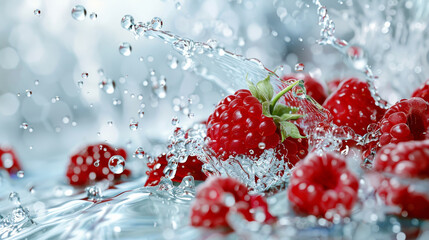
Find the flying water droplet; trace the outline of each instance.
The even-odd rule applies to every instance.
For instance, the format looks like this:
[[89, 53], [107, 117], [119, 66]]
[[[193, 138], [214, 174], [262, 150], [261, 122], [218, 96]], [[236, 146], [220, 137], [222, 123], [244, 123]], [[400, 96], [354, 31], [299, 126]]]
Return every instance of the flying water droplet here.
[[141, 108], [138, 112], [138, 114], [139, 118], [143, 118], [144, 116], [144, 112]]
[[40, 81], [39, 83], [39, 80], [35, 80], [34, 83], [36, 86], [39, 85]]
[[179, 124], [179, 122], [180, 122], [178, 117], [176, 116], [173, 117], [171, 122], [173, 126], [175, 126]]
[[20, 200], [19, 194], [15, 192], [11, 192], [9, 195], [9, 201], [15, 205], [16, 206], [17, 206], [21, 205]]
[[260, 142], [258, 145], [258, 148], [261, 149], [265, 149], [266, 146], [264, 142]]
[[95, 186], [90, 186], [92, 187], [88, 187], [84, 190], [86, 191], [88, 200], [95, 201], [97, 201], [101, 199], [102, 197], [102, 192], [100, 188], [101, 187]]
[[114, 155], [109, 159], [108, 166], [111, 172], [112, 172], [115, 174], [120, 174], [124, 171], [125, 167], [125, 161], [123, 157], [119, 155]]
[[138, 122], [133, 120], [134, 121], [131, 121], [129, 126], [130, 130], [135, 131], [138, 129], [139, 123]]
[[24, 129], [25, 131], [28, 127], [28, 123], [23, 122], [22, 124], [21, 122], [20, 128]]
[[181, 10], [182, 6], [180, 2], [176, 2], [175, 6], [177, 10]]
[[107, 79], [105, 79], [100, 82], [99, 86], [102, 90], [108, 94], [113, 94], [115, 90], [116, 85], [115, 81], [109, 78]]
[[97, 13], [93, 12], [90, 14], [90, 19], [93, 20], [97, 19], [98, 16]]
[[77, 84], [79, 88], [82, 88], [84, 83], [83, 81], [78, 81]]
[[31, 97], [32, 95], [32, 91], [30, 90], [26, 90], [26, 95], [27, 97]]
[[41, 13], [41, 10], [39, 9], [35, 9], [34, 11], [34, 15], [40, 17]]
[[130, 55], [132, 51], [132, 49], [131, 45], [127, 42], [124, 42], [120, 44], [119, 49], [120, 54], [124, 56], [130, 56]]
[[64, 116], [62, 120], [62, 121], [64, 124], [68, 124], [70, 121], [70, 117], [68, 116]]
[[123, 28], [129, 31], [133, 29], [134, 27], [134, 18], [130, 15], [125, 15], [121, 20], [121, 24], [122, 28]]
[[81, 76], [83, 79], [87, 79], [89, 75], [87, 72], [85, 72], [81, 74]]
[[163, 26], [163, 22], [161, 18], [158, 17], [154, 17], [151, 21], [151, 25], [152, 29], [157, 30], [161, 30]]
[[24, 171], [21, 170], [17, 172], [17, 177], [19, 178], [23, 178], [24, 176]]
[[135, 152], [135, 156], [140, 159], [143, 159], [145, 154], [145, 153], [142, 147], [138, 147]]
[[297, 63], [295, 66], [295, 71], [303, 71], [305, 66], [304, 65], [303, 63]]
[[100, 160], [96, 160], [94, 163], [95, 168], [96, 167], [99, 167], [100, 163]]
[[81, 5], [77, 5], [72, 9], [71, 14], [74, 19], [78, 21], [83, 21], [86, 17], [87, 12], [86, 11], [85, 7], [84, 7]]

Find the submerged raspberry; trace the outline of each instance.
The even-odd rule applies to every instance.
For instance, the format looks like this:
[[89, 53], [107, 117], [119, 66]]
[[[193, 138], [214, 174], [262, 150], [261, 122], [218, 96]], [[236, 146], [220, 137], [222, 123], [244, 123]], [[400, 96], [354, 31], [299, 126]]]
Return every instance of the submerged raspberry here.
[[243, 184], [232, 178], [212, 177], [197, 188], [197, 194], [191, 208], [191, 226], [211, 228], [228, 228], [230, 227], [227, 220], [227, 215], [231, 213], [234, 214], [237, 212], [243, 215], [246, 220], [251, 221], [256, 221], [255, 217], [256, 211], [262, 211], [264, 215], [263, 219], [257, 219], [267, 223], [273, 222], [274, 218], [268, 211], [268, 206], [265, 200], [262, 196], [252, 196], [248, 194], [248, 188]]
[[82, 149], [72, 156], [71, 156], [66, 175], [69, 181], [70, 185], [74, 185], [78, 186], [87, 185], [95, 181], [99, 181], [105, 179], [112, 181], [118, 179], [122, 176], [128, 176], [131, 174], [130, 170], [126, 169], [121, 173], [117, 174], [113, 173], [109, 168], [109, 159], [115, 155], [119, 155], [126, 159], [127, 155], [124, 149], [118, 149], [116, 150], [110, 146], [106, 144], [96, 144], [94, 145], [90, 145]]
[[397, 178], [393, 176], [384, 176], [380, 174], [370, 174], [370, 181], [380, 198], [384, 201], [386, 205], [399, 207], [399, 212], [396, 212], [398, 215], [409, 218], [429, 219], [429, 211], [426, 210], [429, 209], [429, 196], [427, 190], [426, 192], [416, 191], [416, 187], [414, 185], [419, 183], [410, 184], [400, 180], [402, 178]]
[[[198, 157], [189, 156], [186, 162], [178, 164], [177, 169], [175, 176], [171, 181], [177, 182], [181, 182], [184, 177], [189, 176], [193, 176], [195, 180], [203, 181], [208, 177], [201, 171], [203, 163], [196, 158]], [[145, 184], [145, 186], [154, 186], [158, 185], [164, 175], [163, 171], [165, 167], [168, 163], [166, 158], [166, 154], [162, 154], [156, 158], [154, 162], [149, 162], [147, 165], [150, 170], [145, 173], [148, 175], [148, 179]]]
[[299, 213], [308, 214], [329, 219], [333, 219], [334, 213], [343, 217], [348, 216], [357, 198], [358, 184], [357, 178], [347, 169], [346, 162], [342, 156], [331, 153], [324, 153], [320, 156], [315, 153], [311, 153], [302, 161], [297, 165], [292, 175], [288, 189], [288, 197], [294, 207]]
[[396, 144], [388, 144], [379, 150], [374, 160], [374, 169], [379, 173], [370, 174], [370, 178], [371, 182], [378, 194], [384, 201], [387, 205], [400, 207], [400, 215], [411, 218], [420, 218], [429, 219], [429, 212], [426, 210], [429, 209], [429, 193], [418, 186], [420, 179], [429, 179], [429, 140], [423, 141], [413, 141], [403, 142]]

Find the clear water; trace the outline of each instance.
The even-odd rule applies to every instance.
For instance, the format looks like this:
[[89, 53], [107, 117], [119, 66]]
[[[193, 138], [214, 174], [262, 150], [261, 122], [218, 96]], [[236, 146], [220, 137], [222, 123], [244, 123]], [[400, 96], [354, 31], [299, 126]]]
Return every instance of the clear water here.
[[[0, 50], [9, 60], [1, 63], [4, 78], [11, 79], [21, 72], [25, 83], [4, 82], [8, 92], [0, 92], [2, 100], [9, 105], [0, 109], [5, 118], [2, 122], [0, 139], [14, 146], [23, 160], [25, 171], [12, 178], [2, 172], [0, 176], [0, 238], [57, 239], [162, 239], [241, 238], [250, 239], [295, 237], [308, 238], [320, 235], [341, 238], [390, 238], [403, 239], [404, 232], [417, 227], [422, 229], [421, 240], [429, 234], [429, 223], [416, 220], [403, 220], [388, 214], [393, 210], [379, 204], [367, 179], [361, 178], [359, 194], [360, 201], [350, 219], [336, 219], [333, 224], [322, 219], [296, 216], [289, 206], [284, 189], [290, 170], [283, 160], [273, 159], [273, 152], [268, 150], [256, 161], [240, 157], [219, 163], [204, 146], [205, 128], [199, 122], [206, 118], [218, 100], [237, 89], [246, 87], [245, 77], [254, 82], [264, 78], [273, 68], [278, 75], [306, 71], [326, 82], [335, 70], [343, 76], [361, 75], [369, 82], [373, 96], [381, 106], [386, 106], [405, 96], [427, 76], [428, 54], [426, 22], [428, 6], [424, 1], [331, 1], [327, 7], [317, 0], [299, 2], [275, 1], [269, 3], [242, 1], [191, 3], [180, 1], [166, 1], [155, 3], [162, 11], [155, 13], [132, 11], [124, 5], [109, 3], [103, 8], [91, 3], [80, 5], [70, 2], [67, 10], [48, 2], [32, 8], [14, 30], [14, 18], [3, 11], [3, 16], [9, 23], [11, 46]], [[278, 193], [268, 196], [270, 210], [280, 218], [275, 226], [247, 222], [239, 215], [228, 216], [235, 233], [222, 233], [189, 227], [189, 207], [195, 194], [195, 185], [192, 178], [186, 178], [176, 187], [172, 182], [178, 162], [185, 162], [188, 156], [198, 156], [204, 163], [204, 171], [211, 174], [234, 176], [244, 182], [255, 192], [277, 189]], [[125, 146], [132, 156], [124, 165], [133, 169], [133, 176], [127, 181], [113, 187], [106, 181], [87, 188], [74, 188], [66, 184], [63, 176], [71, 149], [94, 141], [104, 141]], [[301, 86], [283, 99], [307, 115], [298, 123], [310, 137], [312, 148], [323, 151], [340, 150], [343, 141], [352, 139], [362, 143], [375, 140], [376, 135], [358, 136], [345, 127], [318, 124], [330, 118], [329, 114], [300, 91]], [[145, 163], [161, 152], [167, 152], [169, 164], [165, 171], [166, 176], [158, 186], [145, 188]], [[56, 65], [59, 75], [47, 64], [39, 64], [50, 58], [60, 60], [54, 49], [46, 48], [44, 40], [62, 51], [62, 55], [72, 55], [78, 59], [76, 64], [69, 58]], [[345, 148], [351, 169], [361, 176], [359, 154]], [[114, 173], [123, 171], [124, 161], [117, 157], [108, 166]], [[226, 14], [219, 19], [208, 19], [201, 14], [208, 9]], [[108, 12], [115, 16], [111, 24], [98, 24]], [[67, 14], [69, 30], [64, 32], [58, 25]], [[414, 186], [424, 192], [428, 187], [426, 182], [416, 182]], [[13, 4], [5, 1], [3, 10], [17, 11]], [[274, 74], [275, 91], [280, 91], [280, 83]], [[168, 11], [174, 11], [173, 17], [157, 17]], [[40, 40], [47, 33], [57, 36], [53, 39]], [[350, 54], [350, 47], [361, 50], [362, 54]], [[91, 26], [102, 29], [97, 36]], [[262, 60], [247, 58], [241, 55], [256, 56]], [[65, 38], [72, 38], [78, 43], [72, 44]], [[20, 60], [29, 67], [18, 67]], [[266, 15], [276, 18], [265, 22]], [[279, 176], [275, 173], [285, 170], [285, 175]], [[412, 56], [406, 61], [402, 61], [402, 56]], [[343, 24], [353, 27], [345, 31]], [[34, 47], [26, 47], [31, 39]], [[57, 16], [51, 12], [68, 13]], [[283, 45], [293, 49], [285, 52]], [[381, 35], [375, 32], [381, 25]], [[68, 42], [67, 47], [62, 47], [61, 42]], [[188, 138], [183, 137], [189, 127]], [[200, 40], [209, 35], [207, 42]], [[87, 45], [79, 44], [83, 38]]]

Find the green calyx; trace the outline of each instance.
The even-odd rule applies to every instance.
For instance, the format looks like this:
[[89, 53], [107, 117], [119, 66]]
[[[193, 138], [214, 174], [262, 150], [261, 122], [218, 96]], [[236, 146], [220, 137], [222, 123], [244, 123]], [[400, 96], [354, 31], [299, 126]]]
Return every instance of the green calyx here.
[[260, 81], [255, 85], [253, 82], [247, 81], [249, 89], [253, 96], [257, 98], [261, 102], [264, 115], [268, 117], [272, 118], [275, 123], [280, 130], [282, 139], [282, 143], [287, 137], [298, 138], [304, 138], [306, 137], [301, 135], [297, 126], [289, 121], [298, 119], [304, 116], [297, 113], [300, 108], [287, 106], [282, 104], [277, 104], [278, 100], [286, 93], [299, 83], [299, 80], [291, 84], [274, 96], [274, 89], [270, 81], [271, 73], [264, 80]]

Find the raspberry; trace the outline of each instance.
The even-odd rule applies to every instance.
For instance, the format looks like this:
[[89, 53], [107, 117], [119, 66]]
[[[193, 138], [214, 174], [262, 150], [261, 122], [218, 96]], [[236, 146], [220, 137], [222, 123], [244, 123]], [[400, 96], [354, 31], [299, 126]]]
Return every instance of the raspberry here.
[[423, 141], [413, 141], [403, 142], [396, 144], [389, 144], [380, 149], [375, 157], [373, 165], [374, 166], [374, 170], [387, 172], [403, 177], [408, 177], [429, 178], [429, 140], [425, 140]]
[[308, 214], [329, 219], [332, 219], [334, 214], [338, 214], [343, 217], [349, 214], [356, 200], [358, 188], [359, 187], [357, 178], [347, 169], [345, 160], [342, 156], [331, 153], [325, 153], [321, 156], [315, 153], [311, 153], [303, 160], [298, 164], [292, 174], [288, 190], [288, 197], [291, 202], [293, 207], [298, 213]]
[[373, 185], [379, 195], [387, 205], [400, 207], [400, 214], [405, 217], [414, 218], [420, 218], [429, 219], [429, 213], [425, 210], [429, 209], [429, 195], [427, 191], [422, 192], [420, 187], [416, 187], [419, 181], [424, 181], [429, 178], [429, 140], [415, 141], [402, 142], [395, 144], [390, 144], [386, 145], [379, 150], [376, 155], [373, 164], [374, 170], [378, 172], [369, 175], [371, 184]]
[[15, 174], [22, 169], [16, 155], [12, 148], [5, 146], [0, 146], [0, 169], [5, 169], [10, 175], [14, 175]]
[[306, 89], [306, 93], [320, 104], [323, 104], [327, 97], [327, 94], [325, 89], [323, 85], [318, 81], [307, 74], [297, 73], [299, 74], [291, 75], [287, 75], [282, 77], [282, 81], [287, 81], [293, 79], [303, 79], [304, 81], [304, 85]]
[[337, 90], [330, 95], [323, 105], [326, 109], [330, 111], [333, 116], [334, 123], [340, 126], [348, 126], [354, 130], [358, 135], [364, 135], [367, 131], [368, 124], [377, 123], [383, 116], [385, 110], [377, 106], [371, 95], [370, 91], [366, 82], [351, 77], [350, 79], [342, 81]]
[[[251, 91], [243, 89], [239, 90], [232, 95], [227, 96], [217, 105], [213, 113], [209, 116], [207, 126], [208, 146], [215, 152], [216, 156], [224, 160], [232, 156], [241, 155], [246, 155], [257, 158], [263, 153], [265, 149], [289, 149], [293, 157], [297, 152], [306, 154], [307, 149], [300, 149], [297, 147], [307, 146], [304, 139], [298, 142], [294, 140], [302, 137], [299, 128], [289, 121], [297, 119], [302, 116], [296, 113], [297, 109], [280, 104], [276, 104], [279, 98], [299, 82], [293, 83], [273, 98], [274, 92], [268, 77], [256, 85], [250, 84], [249, 87]], [[296, 143], [288, 146], [281, 143], [286, 140]], [[297, 161], [294, 156], [292, 161]], [[264, 110], [263, 105], [267, 107]], [[296, 145], [297, 149], [293, 149]]]
[[413, 140], [422, 140], [426, 138], [426, 131], [428, 130], [429, 122], [429, 104], [421, 98], [412, 98], [408, 99], [404, 99], [398, 102], [387, 111], [380, 122], [380, 134], [379, 145], [380, 147], [390, 143], [395, 143]]
[[418, 88], [413, 92], [412, 97], [419, 97], [423, 99], [427, 102], [429, 102], [429, 79], [425, 82]]
[[411, 218], [429, 219], [429, 212], [426, 210], [429, 209], [429, 197], [428, 192], [422, 192], [416, 191], [415, 186], [405, 183], [400, 178], [384, 176], [381, 174], [370, 174], [370, 181], [377, 193], [387, 206], [396, 206], [400, 208], [400, 211], [396, 213], [404, 217]]
[[197, 194], [191, 208], [191, 226], [211, 228], [230, 228], [227, 219], [227, 214], [238, 212], [242, 214], [247, 221], [255, 221], [254, 213], [259, 209], [262, 210], [265, 215], [264, 222], [269, 223], [275, 219], [268, 211], [268, 206], [265, 200], [262, 196], [252, 196], [248, 194], [248, 188], [243, 184], [232, 178], [212, 177], [197, 188]]
[[97, 144], [93, 145], [90, 145], [82, 149], [72, 156], [71, 156], [66, 175], [69, 181], [70, 185], [80, 186], [89, 184], [95, 181], [99, 181], [105, 179], [112, 181], [116, 179], [120, 179], [121, 176], [128, 176], [131, 174], [130, 170], [126, 169], [121, 173], [117, 174], [113, 173], [109, 168], [109, 161], [112, 156], [117, 155], [122, 156], [125, 160], [127, 155], [124, 149], [119, 149], [115, 150], [110, 146], [106, 144]]
[[[203, 181], [207, 178], [201, 170], [203, 163], [193, 156], [189, 156], [186, 162], [178, 164], [177, 169], [175, 177], [171, 180], [177, 182], [181, 182], [183, 178], [190, 175], [194, 177], [195, 180]], [[166, 158], [166, 154], [162, 154], [156, 158], [154, 162], [146, 163], [150, 170], [145, 173], [148, 175], [148, 179], [145, 184], [145, 186], [156, 186], [164, 175], [163, 171], [165, 167], [168, 163]]]

